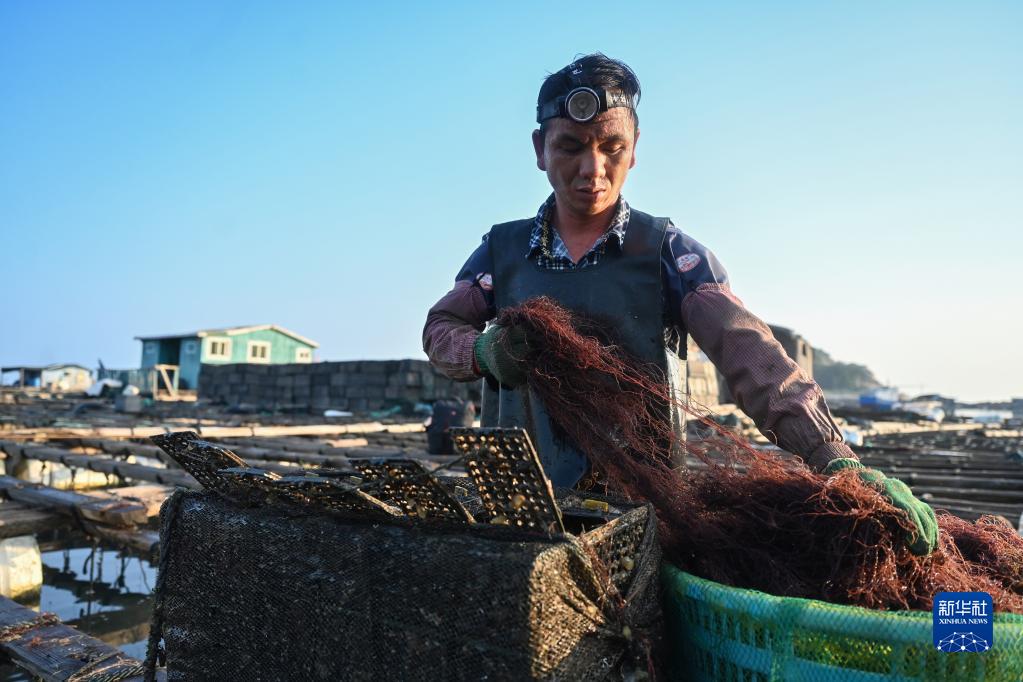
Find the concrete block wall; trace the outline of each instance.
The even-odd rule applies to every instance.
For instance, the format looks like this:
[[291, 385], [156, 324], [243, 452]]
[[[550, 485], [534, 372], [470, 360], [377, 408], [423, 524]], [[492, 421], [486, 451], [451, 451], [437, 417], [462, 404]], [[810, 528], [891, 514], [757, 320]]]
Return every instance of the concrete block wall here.
[[358, 361], [271, 365], [249, 364], [203, 365], [199, 379], [198, 397], [230, 405], [247, 404], [269, 409], [290, 408], [307, 408], [311, 411], [335, 409], [357, 412], [380, 409], [403, 403], [431, 402], [438, 399], [450, 397], [479, 400], [480, 382], [454, 382], [436, 371], [426, 360], [391, 360], [386, 361]]

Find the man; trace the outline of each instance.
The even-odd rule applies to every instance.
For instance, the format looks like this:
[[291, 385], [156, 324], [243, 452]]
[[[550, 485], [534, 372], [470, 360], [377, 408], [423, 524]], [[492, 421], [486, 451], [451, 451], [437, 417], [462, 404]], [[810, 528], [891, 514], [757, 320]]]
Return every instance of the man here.
[[[453, 289], [430, 310], [423, 333], [424, 349], [434, 365], [454, 380], [491, 379], [484, 385], [483, 425], [529, 427], [549, 478], [558, 486], [575, 486], [588, 474], [588, 461], [569, 445], [553, 437], [542, 404], [529, 398], [519, 357], [525, 340], [520, 330], [485, 324], [501, 309], [546, 294], [570, 309], [609, 320], [632, 356], [659, 367], [673, 391], [684, 391], [685, 338], [688, 333], [724, 375], [736, 402], [770, 440], [803, 458], [811, 468], [828, 474], [854, 467], [906, 512], [916, 529], [906, 540], [916, 554], [930, 553], [938, 539], [933, 509], [913, 496], [905, 484], [863, 467], [843, 441], [819, 387], [788, 357], [767, 326], [732, 295], [724, 268], [710, 251], [663, 218], [656, 218], [631, 208], [620, 194], [629, 170], [635, 165], [635, 150], [640, 134], [636, 109], [640, 96], [639, 80], [629, 66], [598, 53], [583, 57], [548, 77], [539, 89], [536, 129], [531, 135], [538, 168], [546, 173], [554, 191], [534, 218], [494, 226], [460, 271]], [[684, 422], [674, 410], [667, 416], [681, 436]]]

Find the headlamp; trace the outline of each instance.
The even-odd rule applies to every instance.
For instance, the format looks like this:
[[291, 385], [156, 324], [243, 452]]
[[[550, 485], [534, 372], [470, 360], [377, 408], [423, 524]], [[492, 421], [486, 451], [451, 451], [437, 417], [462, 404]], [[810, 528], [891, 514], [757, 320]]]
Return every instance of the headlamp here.
[[631, 97], [618, 90], [607, 90], [598, 86], [578, 86], [568, 92], [537, 107], [537, 123], [541, 123], [545, 120], [557, 117], [564, 117], [579, 123], [586, 123], [592, 120], [600, 113], [614, 107], [626, 107], [634, 110], [634, 103]]

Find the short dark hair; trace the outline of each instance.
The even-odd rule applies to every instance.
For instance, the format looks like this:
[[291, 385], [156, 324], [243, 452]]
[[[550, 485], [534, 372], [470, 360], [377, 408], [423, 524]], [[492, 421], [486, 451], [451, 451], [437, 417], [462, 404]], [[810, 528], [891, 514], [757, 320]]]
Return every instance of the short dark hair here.
[[[598, 52], [579, 57], [573, 63], [554, 73], [547, 76], [540, 88], [537, 101], [538, 107], [551, 100], [566, 94], [578, 85], [598, 86], [608, 89], [617, 89], [629, 96], [637, 106], [641, 95], [640, 83], [634, 71], [624, 62], [609, 57], [602, 53]], [[547, 120], [540, 124], [541, 137], [546, 134]], [[631, 109], [635, 124], [638, 129], [638, 116], [635, 109]], [[573, 81], [569, 74], [574, 70], [580, 70]]]

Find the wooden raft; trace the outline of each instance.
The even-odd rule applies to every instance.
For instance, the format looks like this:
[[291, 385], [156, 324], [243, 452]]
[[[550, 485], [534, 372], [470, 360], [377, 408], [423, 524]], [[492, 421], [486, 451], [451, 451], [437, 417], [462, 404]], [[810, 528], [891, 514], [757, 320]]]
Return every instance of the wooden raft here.
[[[172, 489], [159, 486], [138, 486], [121, 490], [121, 495], [104, 492], [87, 494], [71, 491], [60, 490], [39, 484], [33, 484], [8, 476], [0, 476], [0, 494], [18, 504], [44, 511], [46, 524], [54, 523], [49, 517], [54, 513], [82, 520], [84, 529], [91, 535], [147, 553], [153, 552], [158, 546], [158, 532], [136, 527], [146, 523], [150, 517], [158, 514], [159, 506]], [[25, 523], [11, 525], [11, 530], [19, 530], [18, 535], [39, 531], [39, 527], [26, 527], [27, 519], [21, 519]], [[12, 536], [0, 525], [0, 535], [7, 537]], [[1, 509], [11, 502], [4, 502]], [[24, 512], [32, 511], [23, 507]], [[133, 493], [138, 497], [129, 497]]]

